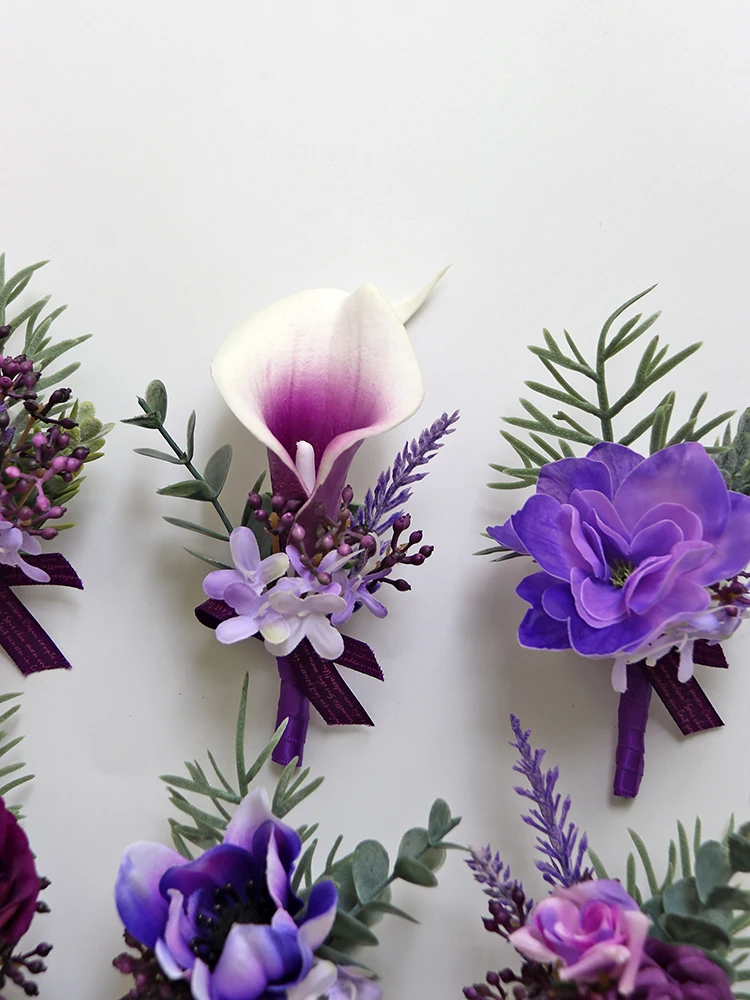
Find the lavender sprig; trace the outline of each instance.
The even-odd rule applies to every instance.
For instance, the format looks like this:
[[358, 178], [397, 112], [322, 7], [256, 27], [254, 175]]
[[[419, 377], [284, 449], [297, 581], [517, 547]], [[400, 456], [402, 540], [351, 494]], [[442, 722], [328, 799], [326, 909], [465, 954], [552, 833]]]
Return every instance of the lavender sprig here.
[[402, 513], [401, 507], [410, 499], [412, 492], [408, 487], [424, 478], [428, 472], [415, 472], [417, 468], [427, 464], [443, 445], [441, 439], [455, 430], [454, 425], [459, 417], [459, 410], [450, 415], [445, 413], [429, 427], [422, 431], [419, 438], [406, 443], [403, 450], [394, 459], [392, 471], [390, 467], [380, 474], [375, 489], [368, 489], [363, 506], [358, 511], [357, 520], [360, 525], [367, 527], [370, 532], [381, 534], [388, 530]]
[[[470, 848], [471, 856], [466, 862], [474, 874], [474, 879], [484, 887], [484, 892], [492, 899], [508, 904], [508, 908], [514, 908], [513, 894], [515, 889], [517, 900], [519, 889], [523, 894], [523, 884], [510, 876], [510, 869], [508, 865], [504, 865], [497, 852], [493, 855], [492, 848], [488, 845], [481, 848]], [[533, 908], [533, 900], [528, 899], [525, 903], [526, 914]]]
[[571, 822], [566, 825], [571, 803], [570, 797], [566, 795], [560, 811], [561, 795], [554, 790], [560, 773], [556, 767], [544, 772], [541, 765], [545, 754], [543, 749], [533, 750], [530, 743], [530, 730], [524, 731], [518, 718], [511, 714], [510, 719], [517, 742], [509, 744], [519, 752], [520, 759], [513, 769], [524, 776], [531, 788], [514, 787], [519, 796], [529, 799], [538, 806], [522, 817], [523, 821], [543, 835], [537, 837], [537, 849], [550, 860], [536, 861], [536, 866], [543, 875], [545, 881], [552, 885], [556, 883], [567, 886], [580, 882], [584, 876], [581, 866], [588, 844], [585, 832], [579, 837], [579, 828]]

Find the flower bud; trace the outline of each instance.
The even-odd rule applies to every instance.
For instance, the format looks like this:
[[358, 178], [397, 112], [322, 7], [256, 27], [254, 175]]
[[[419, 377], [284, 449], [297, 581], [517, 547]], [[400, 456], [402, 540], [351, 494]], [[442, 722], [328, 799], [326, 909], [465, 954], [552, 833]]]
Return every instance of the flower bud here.
[[342, 506], [347, 507], [352, 503], [354, 496], [354, 492], [350, 485], [344, 487], [342, 494]]
[[409, 536], [409, 545], [414, 545], [418, 544], [422, 541], [423, 533], [421, 530], [413, 531]]
[[306, 533], [304, 527], [296, 523], [292, 529], [291, 528], [290, 536], [293, 541], [297, 543], [302, 543], [305, 537]]

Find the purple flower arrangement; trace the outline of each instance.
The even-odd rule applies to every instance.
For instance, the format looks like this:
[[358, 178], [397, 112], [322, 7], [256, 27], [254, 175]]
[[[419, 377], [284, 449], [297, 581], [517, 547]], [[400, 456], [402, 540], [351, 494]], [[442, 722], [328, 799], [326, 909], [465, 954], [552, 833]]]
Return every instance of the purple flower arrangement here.
[[[48, 297], [32, 303], [10, 317], [7, 309], [24, 291], [35, 273], [45, 262], [30, 265], [6, 279], [4, 254], [0, 254], [0, 603], [6, 623], [0, 634], [0, 642], [24, 673], [56, 667], [69, 667], [68, 662], [8, 587], [26, 584], [57, 584], [81, 588], [81, 582], [63, 556], [42, 554], [42, 543], [56, 539], [62, 529], [74, 526], [63, 522], [68, 502], [76, 495], [85, 476], [81, 475], [84, 465], [102, 456], [104, 437], [113, 425], [104, 426], [97, 418], [92, 404], [73, 400], [71, 388], [51, 388], [78, 370], [78, 361], [49, 374], [47, 369], [56, 359], [88, 339], [89, 335], [53, 342], [49, 334], [50, 325], [66, 309], [64, 305], [43, 316]], [[24, 349], [19, 354], [8, 348], [9, 339], [25, 325]]]
[[407, 592], [411, 585], [401, 574], [406, 567], [421, 567], [434, 552], [405, 510], [414, 484], [426, 477], [426, 466], [453, 431], [459, 414], [444, 414], [403, 449], [359, 504], [347, 482], [352, 459], [364, 440], [398, 425], [418, 409], [424, 392], [419, 366], [404, 325], [415, 303], [406, 310], [392, 307], [372, 285], [352, 293], [308, 292], [292, 296], [262, 311], [232, 332], [214, 357], [211, 374], [225, 400], [246, 428], [267, 447], [271, 489], [262, 494], [263, 474], [246, 495], [239, 523], [233, 522], [219, 499], [231, 464], [232, 448], [227, 444], [215, 452], [201, 474], [193, 463], [195, 414], [191, 414], [183, 449], [166, 430], [167, 392], [162, 382], [153, 381], [139, 401], [143, 414], [124, 422], [159, 431], [172, 453], [136, 448], [140, 454], [185, 467], [192, 478], [164, 487], [158, 493], [211, 503], [221, 522], [222, 532], [177, 518], [166, 518], [170, 523], [228, 544], [232, 563], [193, 552], [216, 568], [204, 578], [205, 600], [195, 614], [225, 644], [256, 637], [276, 659], [281, 680], [277, 725], [286, 718], [291, 721], [273, 756], [278, 763], [302, 760], [311, 702], [329, 724], [372, 724], [372, 720], [338, 673], [337, 664], [383, 680], [381, 668], [369, 646], [339, 631], [361, 608], [378, 618], [386, 617], [385, 589]]
[[[452, 844], [444, 839], [459, 822], [441, 798], [433, 804], [427, 827], [415, 827], [405, 833], [393, 866], [384, 845], [367, 839], [344, 857], [337, 857], [342, 838], [337, 838], [320, 873], [313, 875], [317, 824], [292, 828], [281, 820], [320, 785], [322, 777], [308, 782], [309, 768], [294, 778], [294, 761], [283, 770], [271, 800], [264, 789], [249, 787], [281, 738], [286, 721], [252, 766], [246, 766], [243, 747], [248, 681], [246, 677], [239, 709], [235, 742], [237, 770], [236, 786], [220, 771], [212, 754], [207, 755], [219, 783], [215, 788], [198, 762], [188, 766], [188, 778], [166, 774], [172, 804], [195, 825], [170, 819], [175, 850], [157, 843], [137, 842], [126, 849], [116, 881], [115, 900], [129, 950], [113, 960], [116, 968], [135, 982], [123, 1000], [190, 997], [196, 1000], [318, 1000], [381, 1000], [382, 991], [372, 974], [351, 952], [378, 943], [372, 928], [385, 913], [413, 919], [390, 903], [391, 887], [399, 880], [422, 886], [437, 885], [436, 872]], [[213, 815], [184, 795], [185, 791], [207, 800]]]
[[[731, 881], [739, 873], [750, 871], [750, 823], [736, 831], [732, 821], [723, 840], [701, 840], [701, 823], [697, 820], [692, 849], [682, 824], [678, 823], [681, 878], [677, 872], [677, 845], [670, 842], [668, 871], [660, 883], [643, 840], [631, 832], [648, 883], [648, 894], [639, 890], [633, 854], [627, 860], [627, 885], [610, 877], [598, 856], [588, 846], [587, 839], [568, 818], [571, 803], [557, 792], [558, 769], [543, 770], [544, 750], [532, 750], [529, 733], [511, 716], [519, 760], [514, 769], [525, 777], [527, 785], [514, 790], [533, 806], [523, 820], [537, 831], [538, 869], [552, 890], [536, 904], [526, 897], [523, 886], [490, 848], [472, 849], [468, 864], [489, 899], [485, 928], [508, 942], [520, 956], [520, 967], [487, 972], [485, 981], [464, 988], [466, 1000], [506, 1000], [512, 990], [514, 1000], [530, 998], [636, 998], [640, 1000], [728, 1000], [749, 995], [732, 991], [732, 985], [750, 980], [750, 968], [745, 970], [742, 931], [750, 921], [750, 894]], [[587, 850], [592, 866], [582, 867]]]
[[[621, 696], [614, 794], [632, 798], [637, 792], [644, 769], [644, 737], [652, 688], [656, 690], [683, 732], [690, 733], [722, 724], [693, 675], [693, 663], [727, 666], [720, 644], [732, 635], [750, 609], [746, 570], [750, 557], [750, 487], [745, 453], [750, 442], [750, 426], [744, 417], [733, 440], [728, 426], [722, 443], [707, 449], [698, 441], [733, 415], [729, 411], [697, 427], [697, 417], [707, 395], [701, 397], [686, 422], [670, 436], [669, 425], [676, 396], [670, 392], [649, 416], [615, 439], [613, 419], [701, 345], [694, 344], [668, 359], [655, 336], [647, 346], [630, 387], [611, 403], [606, 378], [606, 363], [644, 334], [658, 317], [632, 317], [612, 336], [613, 321], [641, 296], [634, 297], [607, 320], [598, 339], [596, 364], [589, 365], [567, 332], [567, 354], [546, 330], [546, 346], [531, 348], [563, 389], [527, 382], [532, 390], [600, 420], [599, 438], [563, 409], [551, 418], [525, 399], [522, 404], [532, 419], [508, 417], [508, 422], [529, 430], [534, 447], [503, 431], [525, 464], [521, 470], [493, 465], [513, 479], [492, 485], [503, 490], [536, 484], [536, 493], [502, 524], [486, 529], [501, 560], [522, 556], [531, 557], [540, 569], [521, 580], [516, 592], [529, 606], [517, 633], [524, 647], [549, 650], [571, 649], [588, 658], [612, 660], [612, 685]], [[596, 400], [592, 402], [561, 375], [564, 368], [595, 384]], [[650, 430], [650, 456], [645, 456], [629, 446]], [[585, 457], [575, 457], [569, 442], [588, 445]]]

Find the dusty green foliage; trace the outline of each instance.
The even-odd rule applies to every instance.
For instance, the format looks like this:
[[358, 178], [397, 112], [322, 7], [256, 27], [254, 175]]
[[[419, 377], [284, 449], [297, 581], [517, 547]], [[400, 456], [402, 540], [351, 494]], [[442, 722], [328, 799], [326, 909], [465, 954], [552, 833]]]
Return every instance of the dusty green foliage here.
[[[602, 441], [616, 441], [630, 446], [648, 433], [650, 453], [683, 441], [699, 441], [729, 419], [735, 411], [727, 411], [701, 424], [697, 422], [707, 397], [706, 392], [699, 398], [686, 421], [670, 433], [670, 423], [675, 403], [675, 392], [668, 392], [647, 416], [626, 429], [615, 430], [615, 419], [643, 394], [698, 350], [701, 344], [695, 343], [669, 356], [669, 345], [660, 346], [658, 335], [651, 338], [641, 356], [629, 387], [617, 399], [611, 399], [607, 378], [608, 365], [626, 349], [643, 336], [659, 318], [659, 311], [644, 318], [642, 312], [632, 316], [613, 334], [615, 320], [652, 290], [653, 286], [628, 300], [613, 312], [604, 324], [598, 338], [595, 359], [588, 362], [569, 333], [564, 331], [565, 344], [561, 345], [545, 328], [543, 345], [528, 348], [539, 359], [556, 384], [528, 381], [524, 384], [539, 397], [562, 405], [550, 415], [529, 399], [522, 398], [520, 402], [527, 415], [505, 417], [504, 423], [529, 432], [523, 439], [506, 430], [500, 432], [516, 453], [522, 464], [513, 466], [494, 464], [490, 467], [510, 478], [488, 484], [494, 489], [517, 489], [535, 484], [541, 467], [550, 462], [575, 455], [574, 445], [588, 449]], [[592, 419], [598, 426], [593, 430], [589, 427]]]
[[[359, 946], [378, 944], [378, 939], [370, 928], [388, 913], [411, 921], [415, 919], [391, 903], [391, 886], [399, 880], [426, 887], [437, 886], [436, 872], [444, 862], [447, 849], [465, 849], [444, 839], [459, 823], [444, 800], [438, 798], [432, 806], [426, 827], [413, 827], [403, 835], [393, 864], [385, 847], [373, 839], [363, 840], [348, 855], [337, 857], [344, 837], [339, 836], [328, 853], [322, 869], [315, 875], [313, 866], [319, 842], [315, 835], [319, 824], [301, 826], [296, 829], [305, 847], [294, 872], [293, 888], [304, 901], [314, 884], [323, 879], [331, 879], [337, 886], [340, 895], [337, 915], [331, 934], [316, 954], [344, 964], [361, 964], [350, 953]], [[213, 754], [208, 750], [209, 774], [197, 760], [185, 763], [187, 776], [161, 775], [167, 785], [171, 803], [183, 816], [169, 820], [175, 848], [186, 858], [193, 859], [192, 846], [205, 850], [221, 842], [232, 814], [271, 755], [284, 732], [286, 720], [280, 727], [258, 757], [248, 766], [244, 753], [248, 682], [246, 675], [242, 688], [234, 739], [235, 774], [229, 779], [220, 769]], [[296, 757], [279, 774], [271, 804], [272, 812], [281, 820], [317, 789], [323, 781], [322, 777], [310, 779], [310, 767], [297, 772]], [[207, 799], [198, 807], [185, 793]]]
[[[14, 789], [34, 778], [33, 774], [23, 773], [23, 769], [27, 766], [25, 762], [14, 762], [12, 763], [4, 763], [0, 768], [0, 778], [4, 782], [0, 787], [0, 797], [4, 797]], [[0, 759], [13, 750], [21, 743], [24, 737], [20, 736], [9, 738], [7, 731], [3, 727], [0, 731]], [[16, 703], [2, 712], [0, 716], [0, 726], [4, 726], [20, 709], [20, 704]], [[0, 705], [21, 697], [19, 691], [0, 695]], [[20, 806], [11, 804], [5, 803], [19, 820], [23, 818]], [[4, 781], [7, 777], [11, 780]]]
[[[750, 941], [742, 932], [750, 925], [750, 893], [736, 884], [736, 875], [750, 872], [750, 822], [735, 831], [733, 816], [723, 840], [703, 840], [700, 818], [696, 820], [691, 844], [682, 822], [677, 824], [677, 843], [673, 839], [669, 845], [667, 871], [662, 879], [658, 878], [648, 851], [642, 839], [633, 830], [629, 831], [645, 877], [645, 887], [638, 884], [636, 855], [629, 854], [626, 869], [626, 889], [653, 921], [652, 935], [674, 944], [688, 944], [700, 948], [727, 972], [732, 982], [750, 981], [750, 968], [744, 967]], [[609, 877], [599, 858], [589, 851], [598, 878]]]

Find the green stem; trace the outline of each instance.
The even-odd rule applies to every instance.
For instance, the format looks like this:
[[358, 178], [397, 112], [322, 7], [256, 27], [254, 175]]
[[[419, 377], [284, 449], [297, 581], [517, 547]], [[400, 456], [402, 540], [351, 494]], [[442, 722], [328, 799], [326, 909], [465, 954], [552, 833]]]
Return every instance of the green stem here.
[[[188, 472], [197, 480], [205, 482], [204, 478], [198, 471], [190, 461], [187, 461], [186, 453], [182, 450], [160, 422], [157, 428], [164, 440], [169, 446], [178, 458], [182, 460]], [[218, 500], [213, 498], [211, 502], [218, 515], [229, 533], [231, 534], [234, 529], [232, 524]], [[144, 400], [138, 399], [142, 409], [147, 413], [153, 412]]]
[[602, 440], [607, 441], [614, 441], [612, 418], [608, 415], [609, 401], [606, 383], [605, 365], [606, 335], [603, 330], [597, 345], [596, 377], [597, 394], [599, 409], [599, 416], [602, 432]]

